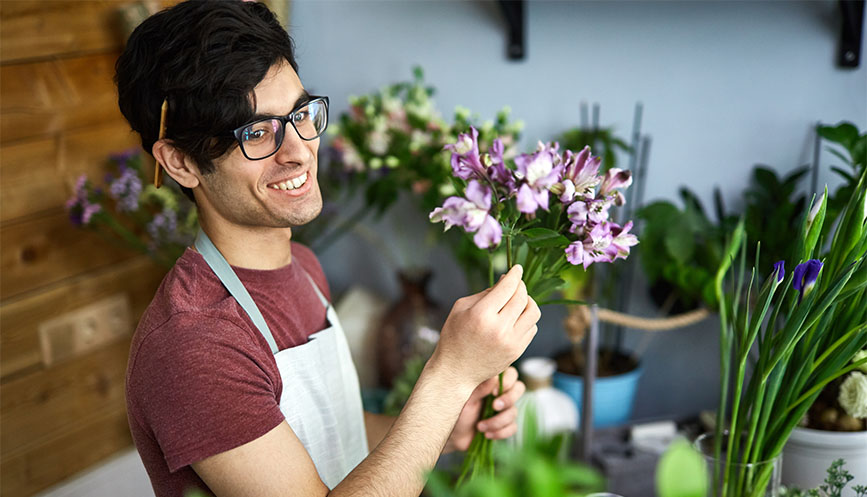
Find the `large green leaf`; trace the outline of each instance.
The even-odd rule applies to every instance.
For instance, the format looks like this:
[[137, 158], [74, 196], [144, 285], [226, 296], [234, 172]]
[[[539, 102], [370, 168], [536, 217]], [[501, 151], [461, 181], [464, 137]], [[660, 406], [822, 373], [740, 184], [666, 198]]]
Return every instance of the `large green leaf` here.
[[666, 236], [664, 242], [667, 253], [674, 259], [683, 264], [687, 263], [692, 259], [695, 248], [695, 242], [692, 231], [683, 226], [671, 225], [666, 232]]
[[709, 480], [707, 468], [703, 457], [684, 440], [680, 440], [673, 443], [661, 458], [656, 470], [656, 486], [657, 494], [661, 497], [706, 497], [709, 486]]

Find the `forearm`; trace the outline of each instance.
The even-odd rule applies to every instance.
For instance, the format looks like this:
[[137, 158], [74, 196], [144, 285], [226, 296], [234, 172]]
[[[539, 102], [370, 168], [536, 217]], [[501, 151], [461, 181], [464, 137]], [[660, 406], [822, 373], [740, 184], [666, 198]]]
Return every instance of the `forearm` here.
[[397, 418], [395, 417], [382, 414], [376, 414], [364, 411], [364, 418], [368, 442], [368, 446], [371, 450], [375, 449], [384, 438], [387, 433], [391, 428]]
[[356, 496], [360, 495], [389, 497], [418, 496], [424, 488], [425, 474], [433, 468], [452, 430], [464, 404], [473, 390], [472, 385], [459, 385], [447, 371], [437, 365], [436, 359], [432, 359], [427, 365], [401, 414], [383, 439], [364, 461], [357, 466], [329, 495], [333, 497]]

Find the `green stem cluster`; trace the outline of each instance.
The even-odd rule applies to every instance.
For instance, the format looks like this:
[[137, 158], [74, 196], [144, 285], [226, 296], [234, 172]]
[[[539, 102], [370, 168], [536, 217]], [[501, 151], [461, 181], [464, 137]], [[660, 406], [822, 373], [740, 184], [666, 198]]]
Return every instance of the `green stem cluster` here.
[[[726, 497], [764, 497], [782, 449], [791, 432], [806, 413], [825, 385], [855, 369], [867, 359], [851, 363], [856, 352], [867, 347], [867, 228], [864, 217], [865, 192], [857, 188], [838, 225], [829, 250], [823, 257], [824, 266], [811, 292], [800, 295], [793, 288], [793, 274], [781, 281], [772, 273], [758, 289], [757, 268], [752, 269], [748, 284], [744, 287], [746, 242], [742, 222], [736, 228], [715, 281], [717, 296], [720, 302], [721, 393], [714, 444], [714, 495]], [[814, 219], [804, 218], [795, 263], [817, 258], [823, 245], [816, 237], [824, 220], [823, 207]], [[739, 252], [740, 258], [733, 296], [724, 294], [724, 280]], [[733, 392], [729, 396], [728, 385], [733, 380]], [[758, 358], [747, 364], [757, 351]], [[859, 185], [866, 181], [863, 175]]]

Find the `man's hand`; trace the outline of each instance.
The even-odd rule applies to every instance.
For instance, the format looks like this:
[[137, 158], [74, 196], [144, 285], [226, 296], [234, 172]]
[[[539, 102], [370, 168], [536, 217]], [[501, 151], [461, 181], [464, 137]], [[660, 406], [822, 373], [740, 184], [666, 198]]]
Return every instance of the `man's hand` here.
[[441, 337], [428, 365], [440, 373], [450, 376], [456, 388], [472, 392], [479, 384], [505, 370], [521, 355], [537, 332], [536, 324], [541, 315], [539, 308], [533, 299], [528, 296], [526, 286], [521, 279], [523, 268], [515, 266], [495, 285], [486, 291], [460, 299], [455, 303], [442, 330]]
[[[503, 373], [503, 394], [499, 396], [499, 382], [497, 376], [485, 381], [477, 387], [463, 408], [453, 431], [445, 447], [443, 452], [460, 451], [467, 451], [476, 431], [482, 431], [488, 439], [507, 439], [517, 432], [517, 410], [516, 403], [526, 390], [525, 384], [518, 380], [518, 373], [514, 367], [510, 367]], [[495, 397], [493, 406], [497, 414], [483, 421], [479, 420], [485, 397], [492, 393]]]

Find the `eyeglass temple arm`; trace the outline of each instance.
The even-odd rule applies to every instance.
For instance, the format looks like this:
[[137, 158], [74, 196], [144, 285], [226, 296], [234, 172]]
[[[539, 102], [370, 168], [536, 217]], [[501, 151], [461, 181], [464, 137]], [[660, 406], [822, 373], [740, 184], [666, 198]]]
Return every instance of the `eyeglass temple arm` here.
[[[161, 107], [158, 140], [162, 140], [165, 136], [166, 132], [165, 119], [166, 121], [167, 110], [168, 104], [165, 98]], [[154, 183], [155, 187], [158, 188], [162, 185], [162, 166], [158, 160], [155, 161]]]

